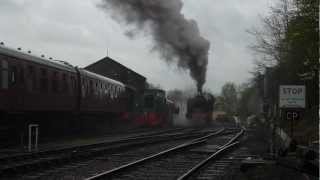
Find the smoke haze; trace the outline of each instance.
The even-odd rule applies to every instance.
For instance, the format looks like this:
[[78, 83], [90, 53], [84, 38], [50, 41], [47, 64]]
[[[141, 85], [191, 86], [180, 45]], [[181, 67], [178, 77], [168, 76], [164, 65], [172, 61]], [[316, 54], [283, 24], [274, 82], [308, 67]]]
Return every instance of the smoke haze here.
[[200, 34], [197, 23], [193, 20], [187, 20], [181, 12], [183, 4], [181, 0], [102, 0], [102, 4], [97, 5], [107, 13], [109, 13], [113, 18], [119, 22], [123, 22], [129, 25], [136, 27], [125, 33], [130, 37], [134, 37], [141, 29], [151, 33], [154, 45], [152, 49], [158, 51], [162, 58], [168, 62], [174, 62], [179, 67], [190, 71], [190, 75], [195, 81], [197, 85], [198, 91], [201, 91], [206, 79], [206, 73], [208, 61], [208, 53], [210, 46], [209, 41], [203, 38]]

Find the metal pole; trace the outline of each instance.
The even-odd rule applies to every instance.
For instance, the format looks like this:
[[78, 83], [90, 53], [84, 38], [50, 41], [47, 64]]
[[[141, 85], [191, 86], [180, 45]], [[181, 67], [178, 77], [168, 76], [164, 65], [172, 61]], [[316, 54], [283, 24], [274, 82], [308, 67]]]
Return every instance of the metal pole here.
[[32, 136], [31, 132], [32, 128], [32, 125], [29, 125], [28, 130], [28, 151], [31, 152], [31, 148], [32, 148], [31, 146], [32, 142], [31, 144], [32, 137], [30, 136]]
[[36, 136], [35, 139], [36, 137], [35, 142], [35, 150], [39, 149], [38, 148], [38, 125], [35, 126], [36, 130]]
[[30, 124], [28, 127], [28, 151], [30, 152], [32, 151], [33, 141], [34, 137], [33, 139], [33, 128], [36, 128], [34, 129], [35, 133], [35, 138], [34, 147], [36, 151], [38, 148], [38, 124]]
[[292, 140], [293, 138], [293, 118], [291, 118], [291, 136], [290, 134]]

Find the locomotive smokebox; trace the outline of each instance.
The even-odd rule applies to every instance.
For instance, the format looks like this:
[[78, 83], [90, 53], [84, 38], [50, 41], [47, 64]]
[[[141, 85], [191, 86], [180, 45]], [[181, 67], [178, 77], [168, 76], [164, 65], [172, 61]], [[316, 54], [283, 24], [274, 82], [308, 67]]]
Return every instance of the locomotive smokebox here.
[[194, 123], [192, 124], [203, 124], [200, 122], [206, 122], [206, 124], [209, 124], [212, 120], [212, 116], [213, 108], [215, 100], [213, 95], [209, 93], [205, 93], [201, 91], [198, 91], [198, 94], [193, 97], [189, 98], [187, 102], [187, 110], [186, 117]]

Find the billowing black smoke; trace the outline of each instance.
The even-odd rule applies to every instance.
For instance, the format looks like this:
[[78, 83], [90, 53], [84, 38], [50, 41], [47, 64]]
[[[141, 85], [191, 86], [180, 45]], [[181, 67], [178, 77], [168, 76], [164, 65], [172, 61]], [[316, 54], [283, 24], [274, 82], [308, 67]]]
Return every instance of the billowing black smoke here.
[[130, 25], [134, 25], [135, 28], [125, 34], [129, 36], [134, 36], [137, 30], [143, 29], [151, 32], [153, 38], [154, 44], [153, 50], [157, 50], [163, 58], [169, 62], [176, 62], [178, 66], [184, 69], [189, 69], [191, 77], [196, 81], [198, 90], [201, 91], [206, 78], [206, 72], [208, 61], [208, 52], [210, 45], [208, 41], [201, 36], [197, 24], [194, 20], [187, 20], [181, 12], [183, 4], [180, 0], [103, 0], [99, 7], [111, 14], [112, 17], [118, 21], [124, 22]]

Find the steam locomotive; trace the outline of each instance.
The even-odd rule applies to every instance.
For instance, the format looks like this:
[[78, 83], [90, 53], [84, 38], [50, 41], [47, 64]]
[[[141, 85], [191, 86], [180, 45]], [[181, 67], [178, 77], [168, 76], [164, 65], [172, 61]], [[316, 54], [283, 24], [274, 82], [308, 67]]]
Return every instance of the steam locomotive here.
[[193, 97], [188, 99], [187, 104], [187, 109], [186, 116], [188, 120], [189, 118], [190, 123], [194, 125], [199, 125], [210, 124], [212, 120], [212, 115], [214, 107], [214, 104], [215, 100], [213, 95], [209, 93], [199, 93]]
[[170, 121], [168, 109], [170, 107], [165, 99], [165, 91], [150, 91], [146, 90], [144, 96], [145, 100], [145, 104], [141, 106], [141, 101], [137, 100], [139, 95], [135, 90], [120, 82], [91, 72], [81, 68], [75, 67], [63, 61], [54, 61], [31, 55], [30, 52], [26, 53], [6, 47], [2, 43], [0, 50], [0, 137], [12, 137], [18, 139], [22, 136], [26, 136], [26, 130], [29, 124], [39, 124], [41, 136], [68, 134], [75, 134], [75, 132], [83, 132], [88, 129], [90, 130], [102, 127], [109, 127], [112, 129], [115, 124], [135, 124], [131, 119], [139, 119], [141, 113], [148, 112], [148, 116], [144, 116], [144, 121], [139, 123], [146, 123], [146, 125], [154, 126], [162, 124], [166, 124]]
[[174, 103], [166, 98], [166, 94], [164, 90], [158, 89], [147, 89], [149, 90], [145, 90], [141, 103], [143, 112], [137, 117], [135, 119], [136, 124], [144, 125], [149, 126], [165, 126], [172, 125], [173, 118], [173, 114], [178, 113], [178, 109]]

